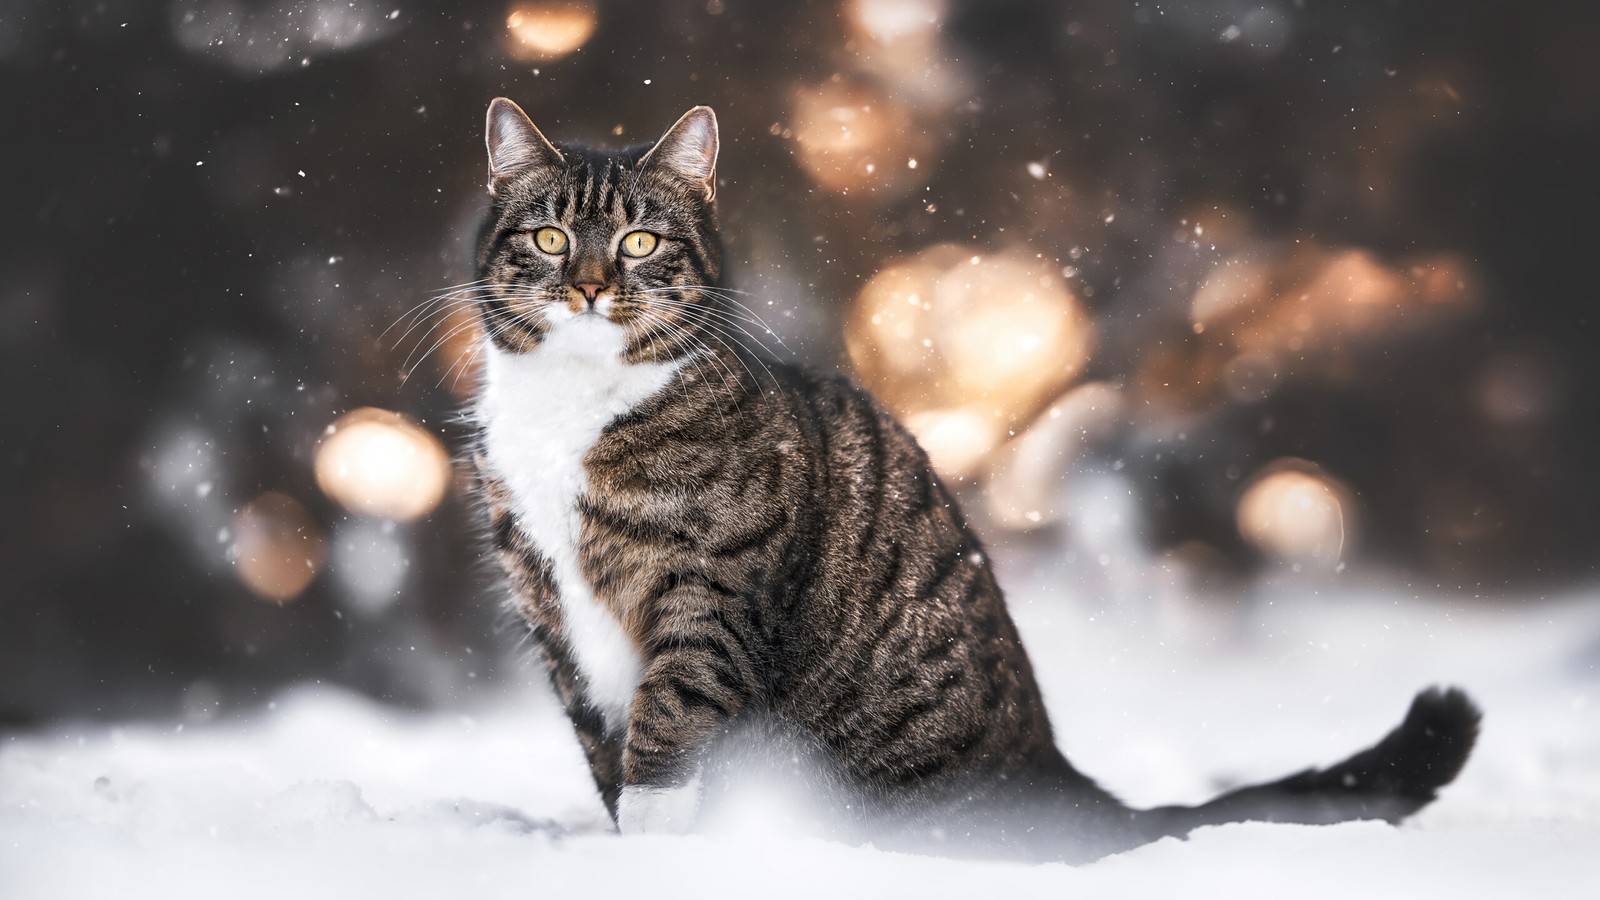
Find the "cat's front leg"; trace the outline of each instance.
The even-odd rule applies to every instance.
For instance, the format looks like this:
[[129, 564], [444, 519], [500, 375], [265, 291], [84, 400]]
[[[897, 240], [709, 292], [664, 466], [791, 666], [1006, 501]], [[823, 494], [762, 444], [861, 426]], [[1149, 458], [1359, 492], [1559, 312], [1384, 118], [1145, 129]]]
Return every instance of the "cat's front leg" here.
[[725, 599], [705, 586], [679, 587], [663, 598], [660, 614], [648, 645], [645, 673], [631, 705], [624, 759], [624, 784], [618, 806], [618, 825], [623, 834], [687, 832], [694, 823], [700, 794], [699, 759], [705, 748], [728, 720], [747, 707], [756, 693], [758, 681], [747, 642], [719, 604]]
[[544, 653], [550, 680], [565, 709], [589, 764], [594, 781], [608, 812], [614, 820], [618, 817], [622, 774], [622, 746], [620, 737], [609, 732], [602, 714], [591, 704], [584, 692], [582, 681], [564, 645], [544, 643]]

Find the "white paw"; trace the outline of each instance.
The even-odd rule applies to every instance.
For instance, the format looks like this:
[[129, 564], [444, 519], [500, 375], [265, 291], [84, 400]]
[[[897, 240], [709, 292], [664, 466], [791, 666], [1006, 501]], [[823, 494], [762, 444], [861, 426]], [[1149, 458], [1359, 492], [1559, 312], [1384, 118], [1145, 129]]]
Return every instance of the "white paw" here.
[[682, 834], [689, 831], [695, 820], [700, 794], [700, 780], [698, 774], [682, 786], [664, 788], [638, 785], [624, 787], [618, 805], [618, 823], [620, 832], [625, 835], [648, 834]]

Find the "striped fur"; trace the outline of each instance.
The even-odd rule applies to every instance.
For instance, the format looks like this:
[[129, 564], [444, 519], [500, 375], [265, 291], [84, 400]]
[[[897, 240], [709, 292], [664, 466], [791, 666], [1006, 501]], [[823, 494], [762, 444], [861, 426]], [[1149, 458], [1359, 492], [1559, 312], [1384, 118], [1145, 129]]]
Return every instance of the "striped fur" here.
[[[477, 466], [496, 551], [590, 762], [602, 798], [628, 831], [684, 827], [692, 816], [708, 753], [739, 721], [769, 717], [819, 751], [855, 822], [877, 840], [954, 852], [992, 851], [1043, 859], [1084, 860], [1208, 822], [1207, 808], [1241, 818], [1329, 821], [1366, 815], [1395, 819], [1419, 808], [1459, 769], [1472, 742], [1477, 713], [1460, 693], [1423, 695], [1421, 726], [1403, 727], [1334, 780], [1303, 772], [1293, 790], [1269, 784], [1231, 805], [1133, 812], [1079, 773], [1058, 753], [1038, 687], [981, 544], [912, 436], [874, 399], [848, 380], [746, 359], [732, 329], [739, 312], [718, 289], [721, 266], [713, 206], [716, 127], [708, 109], [692, 111], [654, 147], [607, 153], [550, 144], [505, 100], [490, 115], [491, 206], [477, 259], [490, 293], [479, 308], [495, 353], [509, 359], [549, 354], [563, 328], [614, 328], [615, 351], [587, 368], [551, 369], [550, 382], [511, 383], [491, 368], [479, 414], [485, 437]], [[609, 618], [639, 664], [625, 718], [596, 696], [597, 670], [572, 621], [574, 594]], [[605, 419], [572, 460], [519, 464], [524, 446], [565, 425], [546, 392], [608, 399], [583, 402], [583, 414]], [[580, 465], [582, 484], [571, 492], [572, 547], [556, 547], [550, 522], [529, 520], [534, 482]], [[620, 366], [667, 372], [657, 390], [622, 400]], [[635, 261], [617, 251], [622, 235], [641, 228], [661, 236], [655, 253]], [[541, 252], [531, 236], [541, 227], [560, 227], [571, 241], [564, 255]], [[522, 439], [508, 439], [501, 421], [518, 402], [549, 413], [528, 413]], [[580, 284], [602, 285], [589, 318]], [[1409, 774], [1401, 783], [1375, 776], [1397, 766]], [[578, 575], [561, 574], [570, 551]]]

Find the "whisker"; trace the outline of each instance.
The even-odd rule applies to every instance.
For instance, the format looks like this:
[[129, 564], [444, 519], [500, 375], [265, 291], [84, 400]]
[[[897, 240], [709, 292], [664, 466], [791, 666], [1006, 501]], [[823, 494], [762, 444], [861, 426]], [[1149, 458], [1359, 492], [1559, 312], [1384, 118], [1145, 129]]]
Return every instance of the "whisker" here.
[[449, 294], [444, 294], [427, 301], [422, 306], [443, 303], [436, 308], [417, 313], [415, 320], [395, 342], [393, 346], [397, 346], [418, 327], [431, 318], [441, 315], [447, 316], [449, 311], [487, 299], [516, 300], [538, 300], [557, 299], [555, 292], [521, 289], [514, 285], [484, 285], [465, 289]]
[[[506, 331], [515, 324], [518, 314], [509, 310], [500, 310], [490, 313], [502, 317], [504, 321], [492, 323], [485, 331], [483, 339], [475, 343], [471, 350], [460, 355], [445, 371], [434, 387], [438, 388], [453, 370], [457, 373], [452, 388], [459, 384], [460, 377], [470, 368], [471, 362], [480, 355], [484, 347], [500, 334]], [[543, 315], [543, 310], [535, 310], [535, 315]]]
[[765, 350], [772, 352], [757, 336], [751, 333], [741, 323], [748, 322], [755, 324], [752, 320], [741, 317], [727, 310], [705, 304], [682, 300], [678, 298], [652, 297], [637, 301], [671, 308], [689, 310], [713, 316], [719, 320], [739, 328]]
[[[464, 356], [464, 360], [457, 360], [460, 367], [451, 386], [452, 393], [457, 392], [461, 377], [469, 372], [476, 365], [486, 341], [480, 341]], [[455, 368], [456, 364], [451, 367]]]
[[[480, 325], [479, 317], [475, 316], [465, 322], [459, 323], [450, 329], [433, 343], [421, 356], [417, 358], [415, 364], [411, 364], [411, 354], [402, 365], [403, 369], [409, 367], [402, 380], [402, 385], [406, 384], [411, 376], [417, 371], [430, 355], [454, 337], [473, 327]], [[510, 310], [491, 310], [488, 315], [493, 316], [502, 314], [515, 316]]]
[[[711, 330], [713, 335], [742, 365], [753, 381], [759, 382], [758, 378], [741, 356], [717, 335], [723, 335], [737, 344], [762, 367], [775, 387], [777, 383], [776, 378], [764, 361], [734, 334], [726, 330], [711, 320], [701, 318], [693, 321], [700, 325]], [[704, 314], [706, 310], [685, 310], [686, 315]]]
[[725, 336], [736, 342], [766, 370], [769, 378], [773, 377], [770, 369], [757, 353], [742, 341], [734, 331], [747, 337], [763, 350], [772, 353], [758, 338], [725, 311], [701, 305], [674, 300], [663, 300], [659, 297], [644, 302], [655, 303], [680, 309], [685, 316], [694, 316], [696, 322], [704, 324], [708, 327], [714, 327]]
[[[657, 315], [653, 315], [651, 310], [644, 308], [641, 312], [645, 327], [642, 336], [647, 342], [659, 347], [656, 343], [655, 334], [667, 334], [666, 321]], [[690, 405], [690, 398], [687, 384], [684, 378], [680, 377], [676, 379], [682, 396], [686, 405]]]
[[420, 316], [402, 334], [398, 336], [392, 347], [397, 347], [420, 326], [425, 322], [438, 319], [426, 330], [430, 331], [439, 324], [439, 321], [447, 320], [451, 313], [461, 308], [480, 302], [480, 298], [463, 298], [448, 302]]
[[[403, 369], [409, 366], [414, 373], [416, 366], [411, 366], [411, 360], [418, 349], [430, 339], [434, 331], [449, 320], [450, 313], [468, 304], [459, 303], [449, 307], [447, 312], [444, 307], [431, 313], [429, 317], [437, 316], [438, 320], [428, 327], [401, 365]], [[508, 295], [504, 294], [497, 295], [496, 299], [535, 300], [549, 300], [554, 296], [546, 292], [529, 292], [517, 291]], [[423, 355], [423, 360], [436, 349], [440, 343], [445, 342], [460, 332], [462, 325], [457, 325], [431, 346]], [[406, 334], [410, 334], [421, 323], [420, 321], [407, 330]], [[541, 312], [536, 307], [534, 313]], [[404, 340], [406, 335], [402, 335], [400, 340]], [[416, 364], [420, 366], [421, 358]], [[479, 302], [473, 299], [472, 303]]]
[[[682, 328], [678, 324], [666, 319], [658, 310], [646, 310], [646, 314], [656, 319], [679, 337], [690, 342], [695, 351], [695, 355], [700, 362], [710, 364], [710, 371], [715, 372], [721, 389], [726, 395], [730, 405], [736, 403], [738, 395], [734, 385], [740, 381], [737, 375], [694, 331]], [[722, 418], [722, 406], [717, 406], [719, 417]], [[732, 355], [731, 349], [724, 347]]]
[[684, 285], [641, 289], [639, 293], [647, 294], [668, 293], [679, 291], [693, 291], [709, 295], [734, 306], [744, 315], [738, 315], [732, 310], [720, 310], [724, 313], [751, 323], [773, 338], [783, 348], [790, 353], [794, 352], [771, 325], [745, 303], [730, 294], [742, 294], [747, 293], [733, 289], [699, 285]]
[[452, 392], [458, 387], [460, 377], [470, 369], [473, 363], [481, 353], [483, 347], [492, 341], [494, 335], [501, 329], [509, 327], [509, 322], [486, 329], [482, 338], [473, 344], [471, 349], [457, 357], [445, 371], [440, 380], [440, 385], [452, 371], [456, 372], [455, 379], [452, 383]]
[[[701, 308], [688, 308], [679, 311], [691, 324], [707, 330], [709, 336], [718, 342], [744, 369], [753, 382], [759, 383], [759, 379], [743, 358], [724, 338], [735, 341], [749, 355], [755, 356], [754, 352], [731, 333], [718, 326], [708, 316], [709, 310]], [[769, 378], [773, 377], [771, 372], [758, 357], [757, 362], [766, 370]]]
[[380, 339], [394, 327], [414, 313], [442, 299], [484, 283], [489, 279], [478, 279], [473, 281], [455, 285], [451, 285], [441, 289], [440, 292], [416, 305], [398, 317], [379, 334]]
[[417, 353], [432, 337], [435, 330], [449, 321], [448, 318], [442, 319], [429, 328], [413, 347], [401, 364], [401, 368], [407, 372], [402, 381], [402, 385], [427, 358], [437, 348], [465, 330], [479, 323], [480, 316], [474, 315], [463, 321], [450, 326], [444, 334], [427, 347], [419, 357]]
[[755, 319], [741, 314], [737, 311], [723, 308], [719, 306], [710, 306], [703, 302], [685, 300], [678, 297], [646, 295], [642, 297], [633, 298], [639, 302], [656, 303], [667, 305], [689, 306], [695, 308], [708, 310], [754, 324], [759, 324]]

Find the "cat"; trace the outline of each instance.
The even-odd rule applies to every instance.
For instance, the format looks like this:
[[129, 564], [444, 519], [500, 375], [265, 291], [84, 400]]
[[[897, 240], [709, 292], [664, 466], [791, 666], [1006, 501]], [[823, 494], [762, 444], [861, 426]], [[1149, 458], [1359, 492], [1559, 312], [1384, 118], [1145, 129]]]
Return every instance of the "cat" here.
[[1206, 824], [1253, 819], [1313, 823], [1369, 818], [1397, 821], [1427, 804], [1461, 769], [1475, 741], [1480, 713], [1462, 691], [1431, 689], [1416, 696], [1403, 722], [1375, 746], [1337, 765], [1234, 791], [1201, 806], [1131, 810], [1074, 768], [1057, 750], [1039, 688], [983, 548], [913, 437], [881, 404], [848, 379], [750, 359], [736, 339], [740, 305], [724, 288], [715, 206], [718, 126], [711, 108], [694, 107], [652, 144], [611, 153], [548, 141], [515, 103], [500, 97], [486, 113], [490, 207], [481, 231], [472, 294], [485, 333], [483, 381], [472, 412], [479, 434], [473, 459], [492, 547], [578, 737], [603, 802], [622, 834], [689, 831], [713, 779], [712, 752], [745, 722], [765, 721], [821, 762], [856, 835], [897, 846], [1080, 863]]

